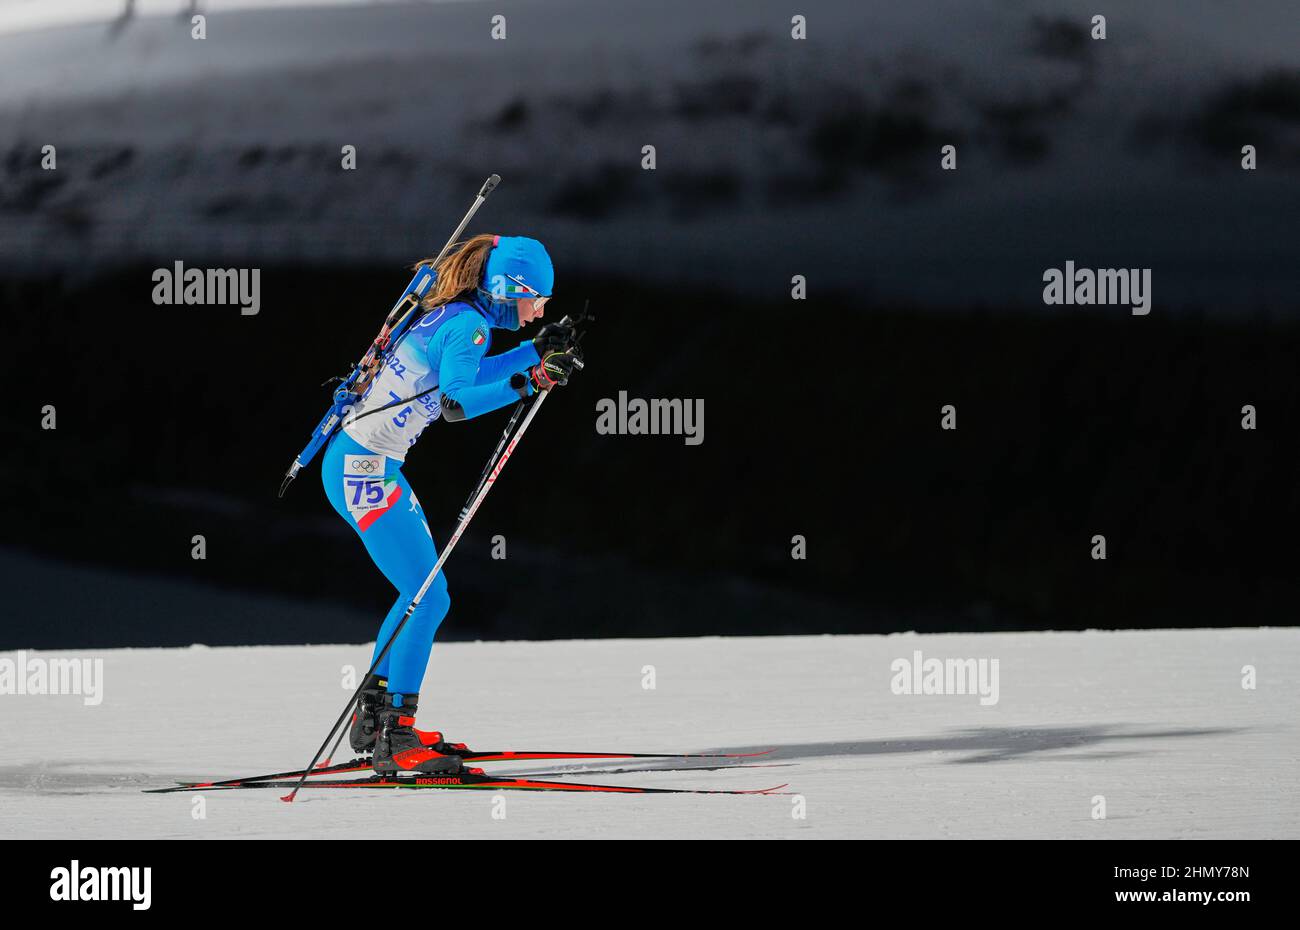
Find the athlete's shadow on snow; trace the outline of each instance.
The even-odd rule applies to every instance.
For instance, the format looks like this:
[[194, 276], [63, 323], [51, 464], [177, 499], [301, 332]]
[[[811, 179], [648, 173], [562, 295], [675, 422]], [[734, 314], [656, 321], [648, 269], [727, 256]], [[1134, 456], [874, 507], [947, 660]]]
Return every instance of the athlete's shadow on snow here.
[[[734, 760], [737, 765], [786, 765], [811, 759], [898, 754], [945, 754], [932, 760], [935, 764], [963, 764], [996, 762], [1036, 756], [1042, 761], [1114, 758], [1143, 754], [1150, 747], [1134, 747], [1133, 741], [1222, 736], [1243, 732], [1244, 728], [1177, 728], [1157, 730], [1132, 729], [1123, 725], [1093, 726], [1012, 728], [995, 727], [958, 729], [935, 737], [888, 739], [779, 745], [712, 748], [708, 752], [749, 753], [774, 750], [761, 756]], [[656, 760], [638, 764], [626, 764], [619, 766], [619, 772], [670, 770], [680, 770], [682, 760]], [[604, 771], [575, 765], [571, 770], [592, 774]], [[1084, 750], [1080, 752], [1061, 752], [1065, 750]]]
[[22, 764], [10, 766], [0, 766], [0, 789], [37, 793], [92, 794], [110, 790], [143, 788], [165, 785], [158, 775], [136, 772], [107, 772], [100, 770], [106, 765], [127, 764], [122, 760], [96, 759], [93, 771], [68, 767], [54, 768], [47, 764]]
[[[895, 754], [956, 753], [957, 757], [934, 760], [949, 764], [964, 764], [994, 762], [1068, 750], [1091, 750], [1105, 745], [1106, 750], [1044, 756], [1044, 760], [1070, 758], [1108, 758], [1141, 754], [1146, 748], [1125, 748], [1134, 741], [1219, 736], [1242, 732], [1244, 728], [1176, 728], [1156, 730], [1131, 729], [1122, 725], [1012, 728], [997, 727], [957, 729], [935, 737], [886, 739], [851, 742], [836, 742], [783, 745], [763, 759], [771, 761], [789, 761], [842, 756], [861, 756]], [[727, 749], [726, 752], [755, 751], [751, 749]]]

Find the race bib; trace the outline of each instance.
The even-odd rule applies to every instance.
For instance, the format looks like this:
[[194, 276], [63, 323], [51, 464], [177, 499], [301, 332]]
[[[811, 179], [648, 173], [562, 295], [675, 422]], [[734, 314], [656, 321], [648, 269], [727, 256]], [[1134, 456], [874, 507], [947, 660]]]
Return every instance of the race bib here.
[[349, 512], [356, 516], [386, 507], [385, 476], [385, 455], [354, 454], [345, 457], [343, 471], [344, 494]]

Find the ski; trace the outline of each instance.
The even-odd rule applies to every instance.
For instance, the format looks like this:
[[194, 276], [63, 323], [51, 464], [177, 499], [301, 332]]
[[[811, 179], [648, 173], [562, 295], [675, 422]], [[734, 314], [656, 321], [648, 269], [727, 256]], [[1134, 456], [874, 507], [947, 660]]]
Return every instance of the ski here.
[[[762, 789], [701, 789], [659, 788], [580, 783], [513, 777], [498, 777], [476, 772], [468, 772], [454, 775], [382, 776], [353, 780], [349, 779], [313, 781], [308, 784], [313, 788], [348, 789], [478, 789], [551, 791], [634, 794], [688, 794], [759, 795], [774, 794], [789, 785], [784, 784]], [[268, 781], [247, 781], [221, 786], [221, 790], [293, 788], [298, 784], [295, 780], [272, 780]], [[179, 786], [159, 789], [149, 789], [145, 793], [162, 793], [196, 791], [215, 786]]]
[[[752, 758], [770, 754], [774, 749], [749, 753], [643, 753], [627, 752], [619, 753], [479, 751], [469, 751], [457, 754], [463, 761], [476, 763], [506, 761], [636, 759], [737, 759]], [[178, 782], [184, 788], [234, 787], [244, 783], [259, 782], [281, 779], [297, 779], [303, 777], [303, 769], [292, 771], [206, 782]], [[372, 770], [370, 757], [360, 757], [347, 762], [321, 766], [307, 773], [308, 777], [337, 774], [347, 774]]]

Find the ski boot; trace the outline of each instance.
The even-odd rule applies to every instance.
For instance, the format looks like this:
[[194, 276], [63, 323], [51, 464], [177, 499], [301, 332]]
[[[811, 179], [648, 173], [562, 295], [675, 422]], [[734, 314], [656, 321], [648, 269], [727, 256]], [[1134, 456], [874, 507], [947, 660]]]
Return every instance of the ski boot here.
[[388, 682], [377, 675], [368, 675], [365, 681], [353, 713], [349, 734], [349, 742], [352, 750], [357, 753], [368, 753], [373, 750], [379, 726], [378, 716]]
[[[383, 705], [387, 684], [387, 680], [377, 675], [372, 675], [367, 678], [353, 713], [349, 734], [349, 742], [353, 751], [359, 754], [367, 754], [373, 751], [379, 729], [379, 712]], [[415, 733], [422, 744], [444, 754], [456, 750], [464, 751], [467, 747], [463, 743], [451, 744], [445, 742], [443, 734], [438, 731], [424, 731], [416, 729]]]
[[414, 724], [418, 703], [418, 694], [397, 695], [385, 693], [378, 714], [379, 725], [372, 762], [374, 771], [381, 775], [409, 772], [425, 774], [461, 774], [464, 770], [462, 759], [455, 752], [466, 750], [465, 744], [448, 744], [437, 731], [415, 731]]

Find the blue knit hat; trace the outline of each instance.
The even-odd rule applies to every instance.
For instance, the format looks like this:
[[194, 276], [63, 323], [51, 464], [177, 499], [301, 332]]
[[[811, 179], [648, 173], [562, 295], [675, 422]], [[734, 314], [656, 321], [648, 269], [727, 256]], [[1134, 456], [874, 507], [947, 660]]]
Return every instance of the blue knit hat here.
[[484, 288], [498, 299], [518, 299], [537, 295], [550, 297], [554, 281], [553, 264], [542, 243], [532, 238], [498, 236], [486, 262]]

